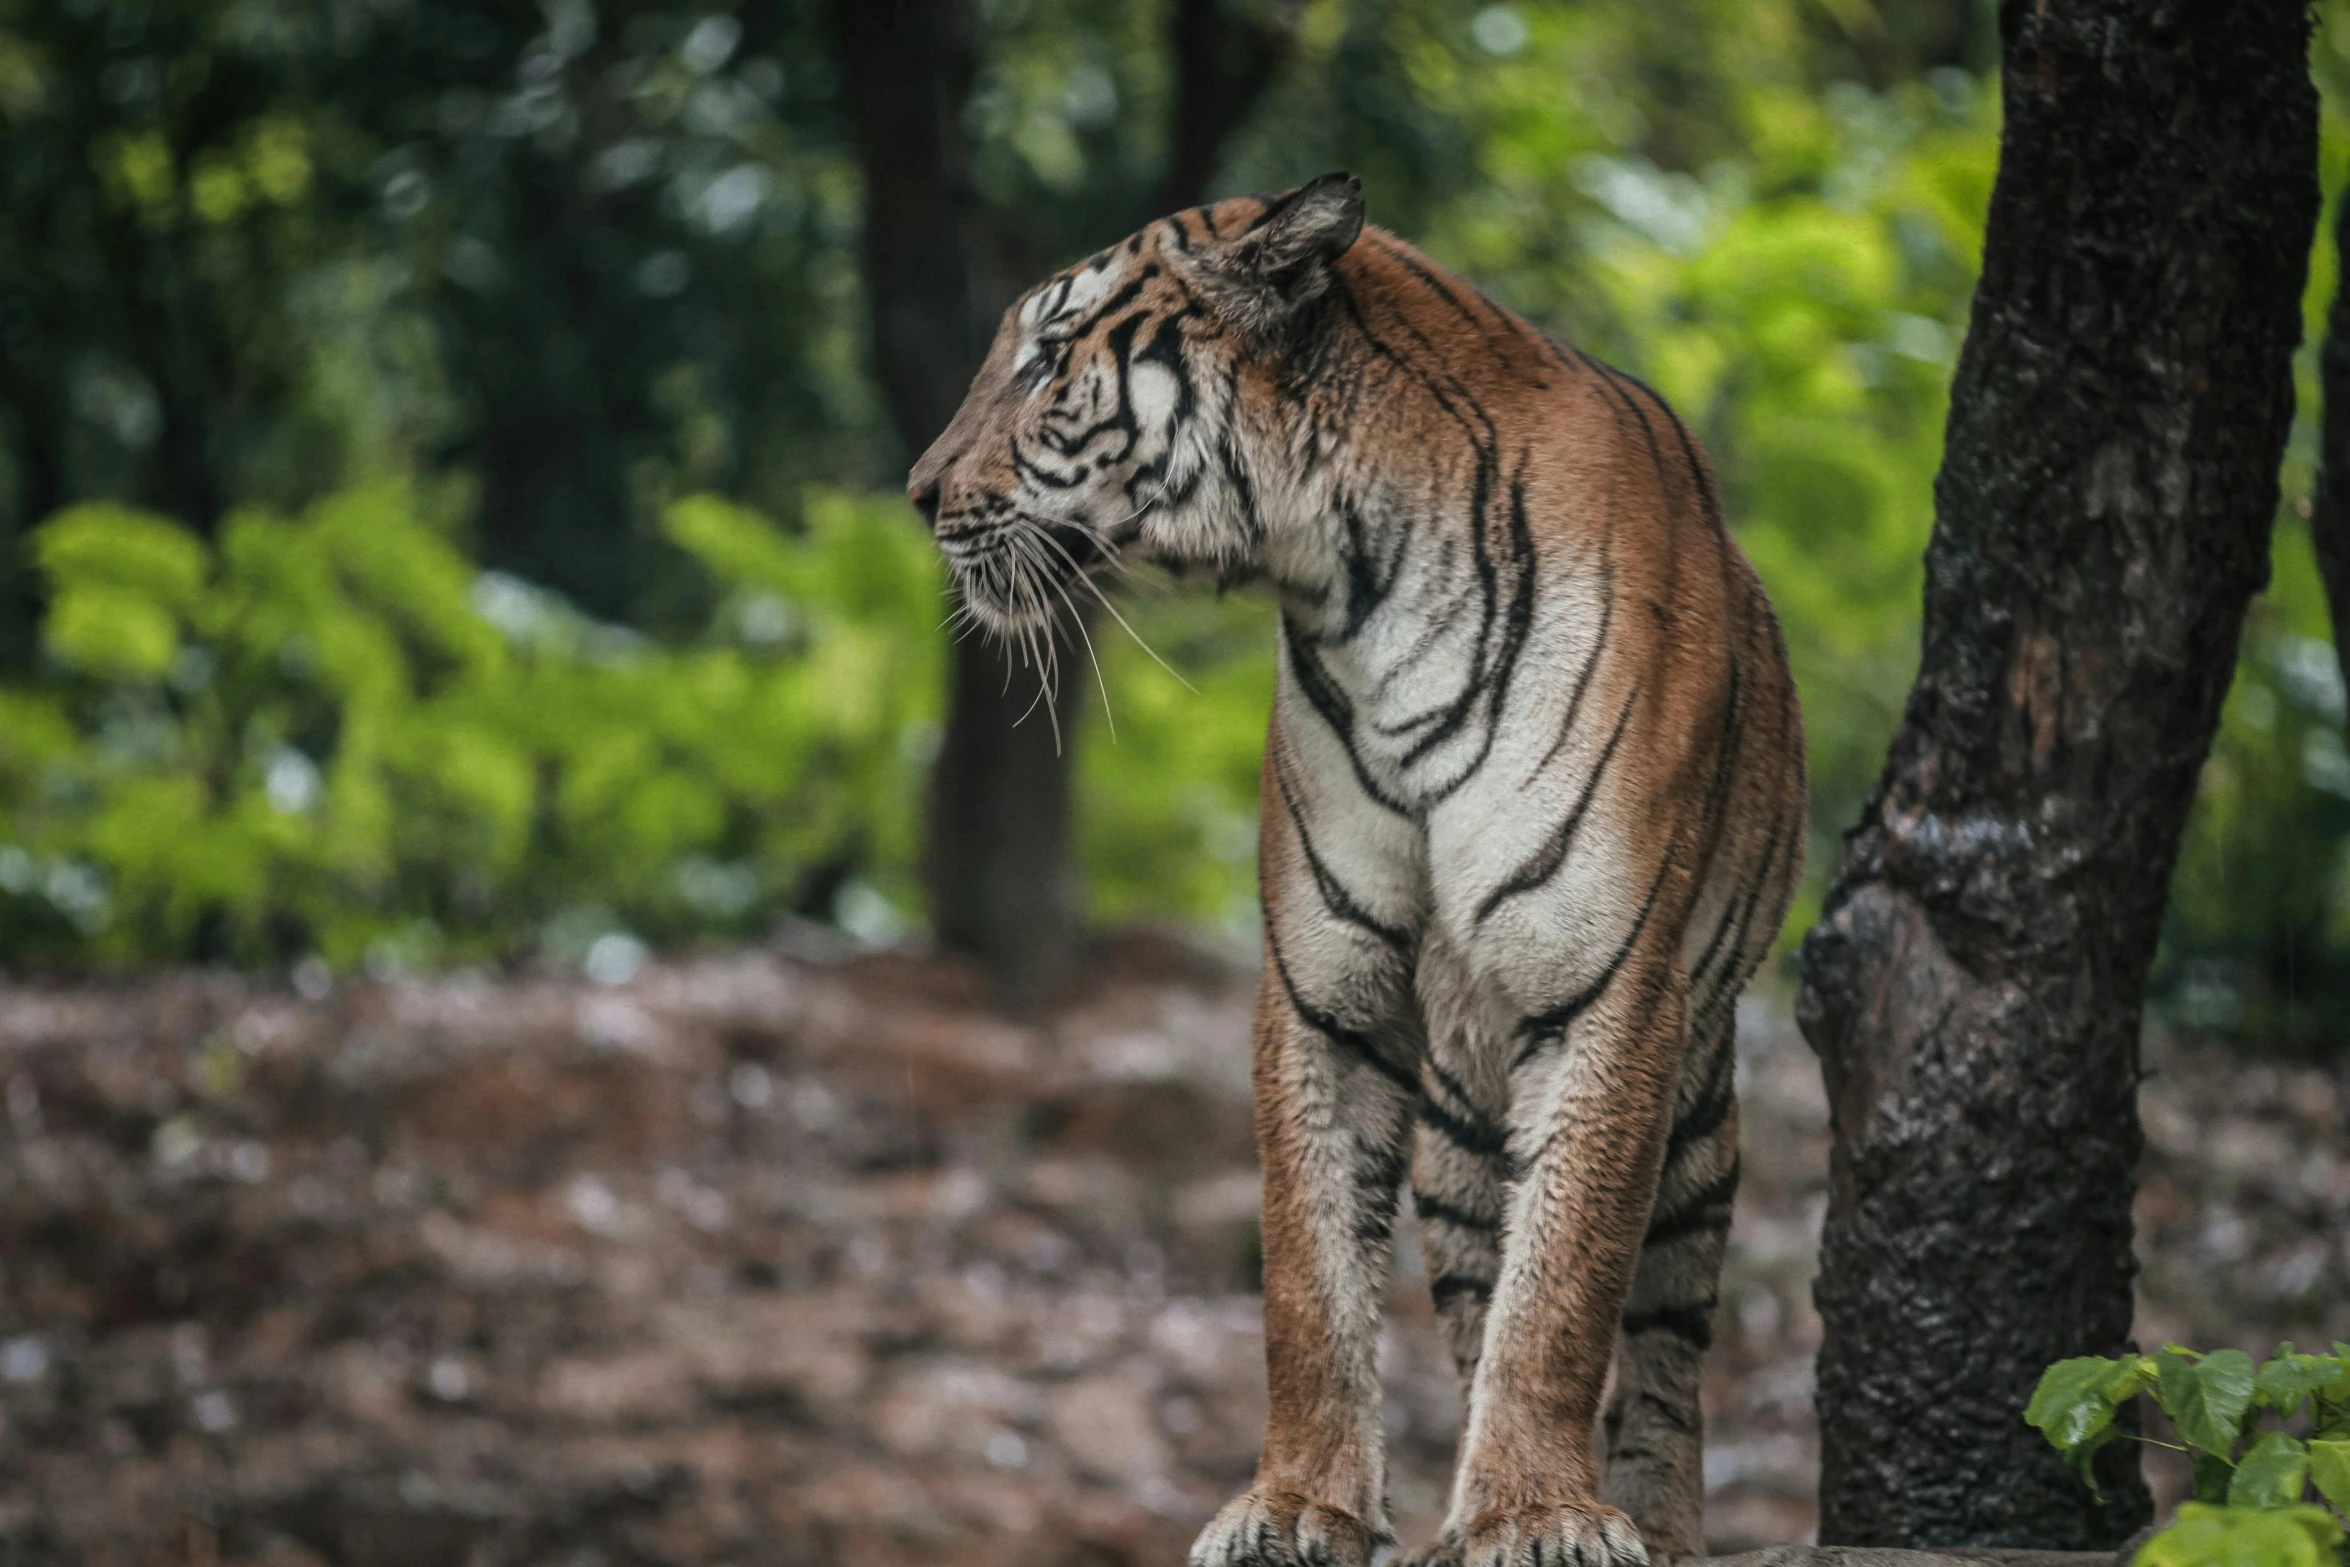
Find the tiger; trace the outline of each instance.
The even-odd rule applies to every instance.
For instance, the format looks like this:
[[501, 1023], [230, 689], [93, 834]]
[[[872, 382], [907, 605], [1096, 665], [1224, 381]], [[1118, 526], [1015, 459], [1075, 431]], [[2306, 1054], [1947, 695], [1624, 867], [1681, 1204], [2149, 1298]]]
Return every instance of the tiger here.
[[1440, 1537], [1412, 1560], [1426, 1567], [1613, 1567], [1703, 1552], [1700, 1384], [1739, 1171], [1734, 1035], [1738, 996], [1772, 947], [1804, 862], [1807, 787], [1801, 717], [1780, 631], [1758, 577], [1727, 530], [1716, 479], [1694, 436], [1646, 384], [1544, 333], [1365, 218], [1360, 181], [1336, 173], [1277, 195], [1232, 198], [1165, 217], [1031, 289], [1007, 310], [959, 411], [910, 472], [907, 488], [974, 619], [1031, 647], [1105, 568], [1136, 560], [1269, 592], [1279, 610], [1275, 690], [1261, 776], [1262, 977], [1251, 1030], [1268, 1410], [1255, 1478], [1197, 1536], [1192, 1567], [1358, 1567], [1392, 1551], [1376, 1350], [1406, 1177], [1441, 1330], [1463, 1386], [1464, 1422]]

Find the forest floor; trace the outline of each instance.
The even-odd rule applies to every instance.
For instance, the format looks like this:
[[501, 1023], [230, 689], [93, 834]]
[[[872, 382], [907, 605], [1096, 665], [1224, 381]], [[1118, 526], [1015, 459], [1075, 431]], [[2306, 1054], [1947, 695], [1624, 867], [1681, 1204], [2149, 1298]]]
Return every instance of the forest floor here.
[[[350, 983], [314, 1000], [219, 973], [171, 973], [113, 987], [11, 989], [0, 1009], [0, 1564], [820, 1564], [824, 1567], [1173, 1567], [1200, 1521], [1249, 1475], [1263, 1400], [1245, 1042], [1252, 975], [1175, 940], [1139, 933], [1105, 944], [1088, 989], [1035, 1029], [991, 1019], [961, 970], [904, 956], [751, 949], [653, 964], [619, 986], [550, 976]], [[2350, 1079], [2153, 1039], [2146, 1090], [2140, 1339], [2249, 1347], [2350, 1336]], [[1812, 1523], [1811, 1274], [1824, 1188], [1825, 1116], [1816, 1071], [1778, 997], [1749, 1002], [1741, 1041], [1747, 1164], [1707, 1387], [1709, 1530], [1719, 1550], [1804, 1538]], [[1459, 1417], [1406, 1223], [1384, 1356], [1396, 1510], [1407, 1543], [1434, 1525]]]

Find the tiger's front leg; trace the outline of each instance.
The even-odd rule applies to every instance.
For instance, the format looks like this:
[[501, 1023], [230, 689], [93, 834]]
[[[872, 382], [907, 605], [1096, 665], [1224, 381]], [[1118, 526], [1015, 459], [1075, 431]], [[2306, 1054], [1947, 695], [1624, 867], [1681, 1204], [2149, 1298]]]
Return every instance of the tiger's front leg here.
[[1408, 985], [1409, 935], [1369, 912], [1337, 878], [1347, 845], [1315, 846], [1298, 796], [1305, 783], [1286, 778], [1278, 740], [1268, 754], [1262, 857], [1266, 908], [1266, 958], [1254, 1025], [1253, 1084], [1262, 1181], [1263, 1296], [1269, 1408], [1260, 1461], [1253, 1485], [1216, 1514], [1192, 1548], [1192, 1567], [1365, 1567], [1379, 1546], [1391, 1542], [1376, 1347], [1391, 1267], [1391, 1245], [1417, 1100], [1421, 1033]]
[[1263, 1186], [1264, 1317], [1269, 1409], [1258, 1473], [1250, 1489], [1219, 1512], [1193, 1547], [1193, 1567], [1361, 1567], [1389, 1539], [1376, 1347], [1415, 1095], [1408, 1068], [1390, 1061], [1391, 1044], [1344, 1022], [1301, 993], [1275, 945], [1258, 1001], [1253, 1078]]
[[1601, 1502], [1594, 1421], [1629, 1284], [1654, 1199], [1687, 1028], [1687, 980], [1670, 943], [1653, 938], [1621, 956], [1606, 984], [1521, 1020], [1510, 1040], [1510, 1157], [1513, 1170], [1501, 1271], [1488, 1315], [1439, 1560], [1465, 1567], [1629, 1567], [1649, 1560], [1639, 1532], [1627, 1515]]

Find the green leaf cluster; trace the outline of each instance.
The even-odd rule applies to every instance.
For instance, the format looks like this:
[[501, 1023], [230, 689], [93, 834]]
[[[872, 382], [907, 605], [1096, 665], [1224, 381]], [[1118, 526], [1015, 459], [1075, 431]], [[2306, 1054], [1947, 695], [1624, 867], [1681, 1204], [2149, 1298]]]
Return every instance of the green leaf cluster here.
[[2176, 1523], [2145, 1544], [2136, 1559], [2137, 1567], [2328, 1567], [2339, 1559], [2343, 1527], [2323, 1509], [2305, 1506], [2259, 1509], [2188, 1502], [2182, 1505]]
[[909, 902], [919, 762], [936, 723], [941, 582], [935, 554], [899, 505], [818, 492], [796, 532], [709, 496], [679, 500], [664, 515], [667, 536], [705, 571], [714, 611], [698, 635], [666, 643], [590, 619], [547, 591], [471, 564], [405, 489], [385, 485], [336, 494], [291, 517], [251, 509], [231, 515], [210, 543], [167, 519], [107, 504], [70, 508], [35, 531], [34, 551], [51, 589], [43, 677], [0, 685], [0, 950], [123, 959], [170, 954], [269, 962], [316, 952], [340, 967], [497, 955], [620, 929], [655, 937], [748, 931], [848, 874], [899, 906]]
[[[2350, 1513], [2350, 1345], [2335, 1343], [2330, 1354], [2300, 1353], [2288, 1341], [2263, 1365], [2234, 1348], [2202, 1354], [2173, 1345], [2154, 1355], [2068, 1358], [2046, 1371], [2024, 1415], [2095, 1489], [2092, 1467], [2096, 1455], [2117, 1435], [2117, 1416], [2141, 1392], [2151, 1396], [2169, 1420], [2194, 1464], [2195, 1501], [2138, 1556], [2139, 1567], [2197, 1567], [2241, 1563], [2248, 1567], [2311, 1567], [2337, 1562], [2343, 1529], [2325, 1507], [2309, 1503], [2309, 1491], [2340, 1512]], [[2257, 1419], [2265, 1413], [2278, 1423], [2264, 1428]], [[2299, 1435], [2282, 1427], [2302, 1421]]]

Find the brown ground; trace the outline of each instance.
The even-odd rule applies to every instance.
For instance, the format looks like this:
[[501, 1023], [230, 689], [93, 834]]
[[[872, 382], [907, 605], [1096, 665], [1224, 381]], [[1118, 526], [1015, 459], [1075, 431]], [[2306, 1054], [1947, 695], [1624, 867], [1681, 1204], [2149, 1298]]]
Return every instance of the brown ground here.
[[[753, 950], [655, 966], [619, 987], [548, 978], [349, 985], [318, 1003], [221, 975], [175, 974], [117, 988], [0, 994], [0, 1563], [705, 1564], [1173, 1566], [1206, 1511], [1248, 1476], [1261, 1400], [1244, 1048], [1249, 977], [1172, 941], [1135, 936], [1106, 953], [1096, 988], [1038, 1031], [988, 1020], [955, 970], [888, 955], [835, 964]], [[2161, 1045], [2147, 1095], [2144, 1337], [2212, 1345], [2350, 1337], [2350, 1082]], [[1803, 1537], [1811, 1522], [1810, 1360], [1819, 1326], [1807, 1300], [1825, 1153], [1814, 1066], [1775, 1005], [1751, 1003], [1745, 1033], [1747, 1168], [1709, 1391], [1711, 1531], [1719, 1548]], [[1397, 1506], [1408, 1541], [1434, 1522], [1458, 1414], [1407, 1238], [1386, 1349]]]

